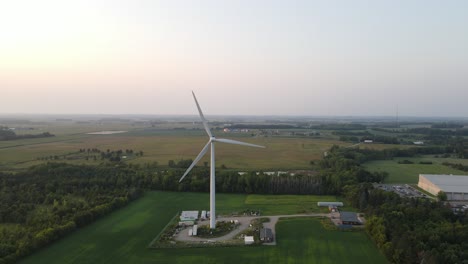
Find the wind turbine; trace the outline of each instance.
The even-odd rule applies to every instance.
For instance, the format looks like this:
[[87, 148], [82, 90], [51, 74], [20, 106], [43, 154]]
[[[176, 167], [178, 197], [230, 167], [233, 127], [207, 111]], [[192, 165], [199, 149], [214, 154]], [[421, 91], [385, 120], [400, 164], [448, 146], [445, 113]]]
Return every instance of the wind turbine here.
[[265, 147], [253, 144], [227, 139], [218, 138], [214, 137], [209, 128], [207, 121], [204, 116], [195, 95], [192, 90], [192, 94], [196, 104], [201, 119], [204, 127], [209, 137], [209, 140], [195, 159], [178, 182], [181, 182], [185, 177], [206, 153], [211, 146], [211, 153], [210, 176], [210, 228], [213, 229], [216, 227], [215, 200], [215, 142], [219, 142], [231, 144], [241, 145], [255, 147], [263, 148]]

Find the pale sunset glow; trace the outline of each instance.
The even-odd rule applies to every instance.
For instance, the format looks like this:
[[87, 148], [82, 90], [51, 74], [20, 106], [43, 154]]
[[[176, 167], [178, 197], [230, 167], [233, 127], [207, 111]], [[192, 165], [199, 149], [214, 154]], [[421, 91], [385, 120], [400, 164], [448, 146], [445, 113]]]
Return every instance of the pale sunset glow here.
[[[193, 113], [190, 90], [195, 90], [203, 102], [207, 113], [256, 115], [393, 115], [396, 103], [404, 115], [429, 116], [468, 116], [468, 29], [468, 3], [464, 1], [240, 1], [144, 1], [117, 0], [113, 1], [19, 0], [0, 2], [0, 86], [1, 96], [0, 113], [175, 114]], [[218, 91], [220, 96], [210, 96]]]

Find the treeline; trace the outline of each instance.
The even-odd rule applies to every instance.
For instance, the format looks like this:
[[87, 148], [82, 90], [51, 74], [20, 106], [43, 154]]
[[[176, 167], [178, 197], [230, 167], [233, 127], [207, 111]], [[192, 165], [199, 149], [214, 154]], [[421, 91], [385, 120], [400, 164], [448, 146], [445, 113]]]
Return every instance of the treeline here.
[[[454, 215], [450, 208], [445, 206], [442, 202], [419, 198], [403, 198], [392, 192], [388, 192], [378, 189], [374, 189], [372, 183], [380, 179], [374, 175], [363, 173], [360, 164], [365, 161], [379, 157], [390, 156], [400, 153], [396, 150], [389, 151], [373, 151], [333, 147], [328, 155], [320, 164], [328, 173], [325, 184], [330, 185], [340, 194], [345, 196], [352, 206], [357, 208], [366, 213], [366, 231], [390, 262], [397, 263], [465, 263], [468, 258], [468, 212], [463, 215]], [[359, 178], [366, 175], [371, 177]], [[417, 150], [410, 150], [409, 154]]]
[[311, 125], [310, 128], [312, 129], [331, 130], [366, 130], [367, 128], [365, 125], [361, 124], [320, 124], [318, 125]]
[[430, 135], [435, 136], [433, 135], [442, 136], [468, 136], [468, 129], [446, 129], [426, 128], [409, 128], [403, 131], [407, 133], [417, 134]]
[[446, 166], [451, 167], [455, 169], [463, 171], [468, 172], [468, 166], [458, 163], [459, 164], [454, 163], [446, 162], [441, 163]]
[[396, 144], [405, 143], [401, 141], [396, 137], [386, 136], [380, 135], [376, 135], [370, 134], [372, 135], [360, 137], [354, 136], [340, 136], [339, 139], [340, 141], [351, 142], [363, 142], [366, 140], [372, 140], [374, 144], [375, 143], [388, 144]]
[[38, 138], [51, 137], [56, 136], [48, 132], [44, 132], [39, 134], [30, 134], [18, 135], [14, 132], [13, 131], [3, 127], [4, 128], [0, 128], [0, 141], [17, 140], [21, 139]]
[[[252, 172], [240, 175], [236, 172], [226, 172], [221, 171], [216, 173], [216, 190], [223, 193], [268, 194], [327, 194], [328, 190], [322, 185], [322, 178], [317, 176], [297, 175], [293, 176], [285, 175], [269, 175], [261, 173]], [[209, 191], [209, 169], [198, 169], [185, 178], [181, 183], [177, 182], [184, 171], [178, 171], [175, 178], [171, 178], [167, 175], [161, 176], [153, 182], [156, 189], [161, 186], [162, 190], [175, 191], [182, 191], [205, 192]]]
[[224, 128], [235, 129], [286, 129], [297, 128], [297, 127], [292, 125], [278, 124], [234, 124], [232, 125]]
[[447, 122], [443, 122], [439, 123], [435, 123], [431, 125], [431, 128], [463, 128], [464, 126], [463, 124]]
[[389, 144], [401, 144], [400, 140], [396, 137], [389, 136], [379, 135], [374, 134], [367, 131], [360, 131], [356, 132], [350, 131], [333, 131], [332, 134], [341, 136], [339, 138], [340, 141], [353, 142], [363, 142], [366, 140], [374, 140], [372, 141], [376, 143]]
[[387, 136], [381, 135], [374, 135], [370, 136], [366, 136], [362, 137], [360, 141], [362, 142], [366, 140], [374, 140], [372, 141], [376, 143], [389, 144], [399, 144], [400, 142], [398, 138], [396, 137]]
[[364, 131], [349, 131], [346, 130], [342, 131], [333, 131], [332, 133], [333, 135], [346, 136], [372, 136], [373, 134], [366, 130]]

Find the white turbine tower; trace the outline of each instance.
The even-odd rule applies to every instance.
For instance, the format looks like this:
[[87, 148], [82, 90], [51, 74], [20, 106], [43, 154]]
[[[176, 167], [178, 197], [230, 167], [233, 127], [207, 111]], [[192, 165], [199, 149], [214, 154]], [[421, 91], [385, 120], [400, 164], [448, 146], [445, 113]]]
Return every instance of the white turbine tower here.
[[201, 119], [204, 127], [209, 137], [209, 141], [208, 142], [186, 171], [179, 181], [180, 183], [184, 178], [198, 162], [206, 153], [211, 145], [211, 153], [210, 176], [210, 228], [213, 229], [216, 227], [215, 201], [215, 142], [219, 142], [233, 144], [255, 147], [265, 148], [261, 146], [229, 139], [215, 138], [212, 134], [208, 126], [207, 121], [204, 116], [193, 91], [192, 92], [193, 96]]

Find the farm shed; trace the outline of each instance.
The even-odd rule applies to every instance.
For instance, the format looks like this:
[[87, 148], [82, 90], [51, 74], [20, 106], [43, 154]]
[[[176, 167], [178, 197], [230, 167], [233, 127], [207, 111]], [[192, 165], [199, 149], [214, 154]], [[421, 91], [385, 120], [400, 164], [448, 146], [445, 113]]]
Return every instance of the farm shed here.
[[198, 218], [198, 211], [182, 211], [180, 218], [181, 221], [196, 221]]
[[273, 242], [274, 239], [272, 231], [270, 228], [264, 228], [260, 229], [260, 240], [264, 242]]
[[343, 206], [343, 203], [341, 202], [319, 202], [316, 204], [320, 207], [338, 206]]
[[358, 218], [357, 213], [353, 212], [347, 212], [344, 211], [340, 212], [340, 219], [343, 225], [361, 225], [362, 223]]
[[418, 187], [434, 195], [436, 195], [441, 191], [445, 192], [447, 196], [447, 200], [452, 201], [468, 201], [468, 176], [464, 175], [444, 175], [424, 174], [420, 174], [419, 177]]

